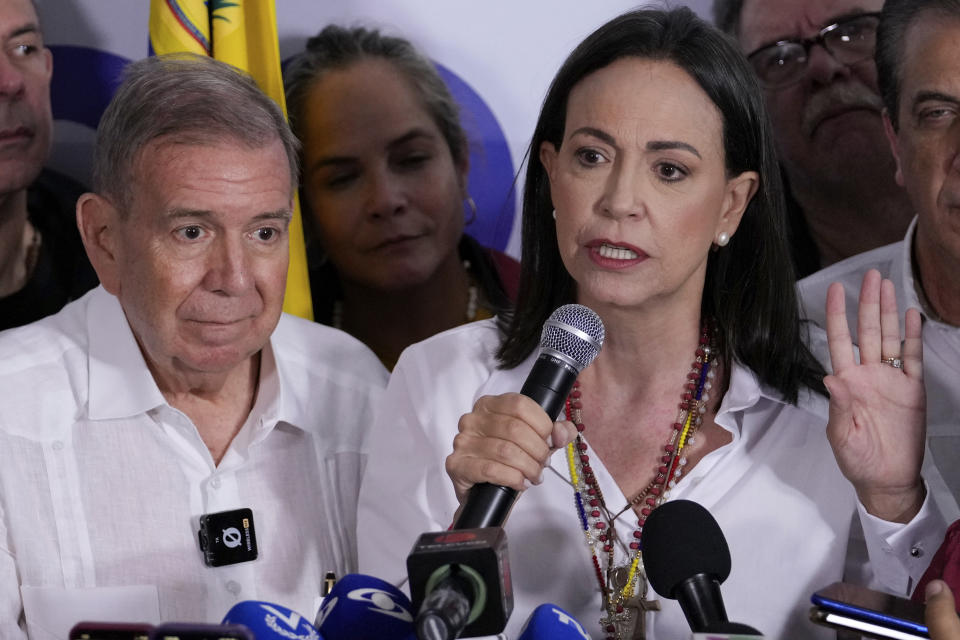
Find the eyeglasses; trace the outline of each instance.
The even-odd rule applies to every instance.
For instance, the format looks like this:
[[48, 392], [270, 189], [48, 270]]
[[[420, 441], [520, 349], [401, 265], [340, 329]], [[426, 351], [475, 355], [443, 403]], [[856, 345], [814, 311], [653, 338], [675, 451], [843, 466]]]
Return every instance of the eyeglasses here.
[[767, 89], [779, 89], [800, 82], [808, 66], [810, 47], [819, 44], [839, 62], [846, 65], [851, 65], [872, 57], [875, 50], [877, 29], [880, 21], [880, 13], [862, 13], [836, 22], [821, 29], [815, 37], [805, 39], [785, 40], [761, 47], [747, 56], [761, 84]]

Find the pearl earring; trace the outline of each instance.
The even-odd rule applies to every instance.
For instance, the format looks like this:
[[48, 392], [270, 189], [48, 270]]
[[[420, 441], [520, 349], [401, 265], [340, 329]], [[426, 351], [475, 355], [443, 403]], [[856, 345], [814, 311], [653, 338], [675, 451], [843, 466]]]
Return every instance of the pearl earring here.
[[555, 221], [557, 217], [556, 210], [557, 209], [553, 209], [552, 212], [552, 217]]
[[716, 244], [721, 247], [725, 246], [728, 244], [730, 237], [726, 232], [720, 232], [716, 239]]

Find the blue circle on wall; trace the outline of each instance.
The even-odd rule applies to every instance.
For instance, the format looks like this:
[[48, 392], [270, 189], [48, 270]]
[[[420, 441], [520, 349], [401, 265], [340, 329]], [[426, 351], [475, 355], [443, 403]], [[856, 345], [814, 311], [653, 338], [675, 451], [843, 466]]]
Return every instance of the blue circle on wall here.
[[461, 108], [461, 122], [466, 132], [470, 146], [470, 168], [468, 180], [468, 190], [477, 205], [478, 215], [466, 230], [482, 244], [503, 251], [506, 247], [512, 232], [516, 206], [515, 174], [509, 147], [504, 133], [494, 115], [482, 98], [461, 78], [439, 63], [434, 63]]
[[54, 71], [51, 81], [51, 103], [54, 119], [70, 121], [96, 129], [102, 115], [120, 82], [123, 69], [131, 60], [109, 52], [81, 46], [50, 45], [54, 60]]

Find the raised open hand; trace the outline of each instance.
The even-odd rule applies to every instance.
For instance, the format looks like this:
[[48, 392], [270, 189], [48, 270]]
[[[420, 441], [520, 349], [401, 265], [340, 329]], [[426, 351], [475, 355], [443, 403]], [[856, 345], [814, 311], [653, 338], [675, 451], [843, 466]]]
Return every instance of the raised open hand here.
[[871, 270], [864, 277], [859, 298], [858, 323], [859, 364], [856, 358], [846, 317], [843, 285], [833, 282], [828, 291], [826, 305], [827, 336], [833, 372], [823, 380], [831, 395], [827, 434], [841, 471], [854, 486], [861, 501], [871, 514], [889, 521], [907, 522], [916, 514], [923, 502], [924, 490], [920, 475], [925, 439], [925, 397], [922, 368], [921, 318], [917, 309], [907, 309], [905, 319], [905, 338], [901, 346], [897, 305], [893, 282], [882, 279], [879, 271]]

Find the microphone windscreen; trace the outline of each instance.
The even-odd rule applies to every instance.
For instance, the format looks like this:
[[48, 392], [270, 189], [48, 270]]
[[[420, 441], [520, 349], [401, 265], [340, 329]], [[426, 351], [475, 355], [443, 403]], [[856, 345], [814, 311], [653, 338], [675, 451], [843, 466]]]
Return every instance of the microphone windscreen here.
[[650, 584], [659, 595], [673, 597], [674, 588], [697, 574], [708, 575], [721, 583], [729, 576], [731, 565], [729, 549], [720, 526], [709, 512], [699, 504], [686, 500], [677, 500], [664, 503], [658, 507], [647, 517], [642, 530], [642, 550], [644, 567]]
[[363, 574], [348, 574], [339, 579], [324, 600], [317, 617], [316, 626], [325, 640], [415, 640], [411, 602], [399, 589], [384, 580]]
[[596, 313], [588, 307], [577, 304], [567, 304], [555, 309], [543, 326], [540, 343], [541, 349], [545, 352], [560, 356], [579, 372], [592, 363], [599, 353], [605, 338], [605, 329], [602, 321]]
[[517, 640], [590, 640], [590, 636], [579, 622], [571, 615], [559, 607], [549, 603], [538, 606], [526, 621], [520, 635]]
[[276, 639], [293, 640], [321, 640], [320, 636], [308, 619], [296, 612], [277, 604], [259, 601], [242, 601], [233, 606], [223, 619], [222, 624], [237, 624], [242, 625], [250, 629], [258, 640], [272, 640]]

